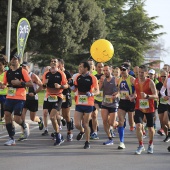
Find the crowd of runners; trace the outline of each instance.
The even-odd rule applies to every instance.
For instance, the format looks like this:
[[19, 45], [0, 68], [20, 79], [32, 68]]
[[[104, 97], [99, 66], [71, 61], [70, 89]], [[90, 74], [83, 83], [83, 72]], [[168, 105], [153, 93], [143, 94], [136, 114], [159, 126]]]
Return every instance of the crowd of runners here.
[[[130, 131], [136, 131], [136, 135], [139, 145], [135, 153], [139, 155], [145, 150], [143, 140], [146, 136], [146, 130], [148, 130], [148, 142], [147, 153], [153, 154], [154, 148], [153, 140], [154, 140], [155, 131], [162, 136], [165, 136], [164, 142], [170, 142], [170, 136], [170, 69], [168, 65], [164, 65], [163, 69], [157, 74], [154, 69], [149, 69], [144, 65], [134, 67], [132, 72], [130, 62], [125, 62], [119, 67], [114, 68], [104, 63], [96, 63], [91, 59], [81, 62], [78, 67], [78, 73], [72, 75], [64, 68], [64, 59], [52, 58], [46, 69], [41, 80], [37, 75], [30, 71], [29, 63], [26, 62], [20, 63], [20, 59], [17, 55], [11, 56], [10, 65], [9, 70], [5, 71], [6, 61], [4, 55], [0, 55], [0, 92], [1, 114], [1, 119], [5, 118], [5, 123], [9, 138], [4, 145], [10, 146], [16, 144], [14, 139], [15, 133], [15, 127], [13, 121], [20, 125], [22, 133], [18, 141], [25, 141], [30, 135], [28, 123], [25, 122], [26, 112], [29, 111], [31, 120], [38, 123], [39, 129], [43, 131], [42, 136], [49, 135], [48, 126], [48, 114], [54, 131], [51, 135], [54, 140], [54, 145], [61, 145], [65, 140], [72, 141], [74, 128], [79, 130], [75, 140], [80, 140], [85, 136], [84, 150], [90, 148], [90, 140], [98, 140], [100, 136], [98, 133], [99, 126], [98, 121], [98, 114], [101, 112], [104, 130], [108, 139], [102, 145], [113, 145], [113, 139], [115, 136], [114, 130], [117, 128], [120, 141], [117, 149], [126, 149], [124, 138], [126, 123], [126, 113], [128, 116]], [[38, 92], [45, 91], [43, 107], [43, 117], [36, 116], [38, 109]], [[67, 139], [64, 139], [60, 131], [61, 124], [67, 127]], [[75, 100], [75, 109], [74, 118], [71, 118], [70, 111], [72, 104], [72, 99]], [[158, 116], [160, 123], [160, 129], [157, 129], [155, 121]], [[74, 99], [71, 96], [74, 91]], [[167, 150], [170, 151], [170, 146]]]

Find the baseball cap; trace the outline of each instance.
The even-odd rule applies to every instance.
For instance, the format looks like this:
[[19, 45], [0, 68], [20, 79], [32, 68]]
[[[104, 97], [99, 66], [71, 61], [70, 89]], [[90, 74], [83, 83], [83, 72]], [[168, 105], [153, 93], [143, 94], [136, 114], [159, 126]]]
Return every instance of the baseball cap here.
[[28, 62], [24, 61], [22, 64], [22, 66], [28, 66]]
[[16, 52], [15, 54], [10, 57], [10, 61], [14, 56], [16, 59], [20, 59], [20, 58]]
[[148, 73], [151, 74], [155, 74], [155, 70], [151, 69], [150, 69]]
[[123, 69], [129, 69], [130, 68], [129, 64], [122, 64], [120, 68]]

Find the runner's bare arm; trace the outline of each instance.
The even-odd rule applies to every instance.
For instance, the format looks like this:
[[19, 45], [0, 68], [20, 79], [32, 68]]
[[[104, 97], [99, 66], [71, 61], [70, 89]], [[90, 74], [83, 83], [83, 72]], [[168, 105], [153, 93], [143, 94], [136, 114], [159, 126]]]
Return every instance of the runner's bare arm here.
[[14, 79], [16, 80], [12, 80], [11, 83], [13, 85], [20, 86], [20, 85], [24, 87], [32, 87], [32, 81], [31, 80], [26, 82], [21, 81], [18, 79]]
[[43, 83], [42, 82], [38, 76], [34, 74], [32, 74], [31, 79], [32, 77], [32, 82], [38, 85], [38, 87], [35, 92], [36, 93], [40, 93], [38, 92], [42, 91], [43, 87]]
[[149, 99], [158, 99], [158, 94], [156, 88], [155, 83], [151, 80], [149, 84], [149, 86], [152, 92], [152, 95], [147, 95], [146, 97]]
[[135, 78], [133, 77], [131, 77], [130, 80], [133, 85], [134, 85], [135, 81]]

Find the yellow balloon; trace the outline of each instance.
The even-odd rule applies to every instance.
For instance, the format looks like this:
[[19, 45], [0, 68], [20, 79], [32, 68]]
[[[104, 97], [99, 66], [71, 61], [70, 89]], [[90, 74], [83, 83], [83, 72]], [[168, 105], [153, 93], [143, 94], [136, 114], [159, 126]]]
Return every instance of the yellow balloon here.
[[93, 59], [98, 62], [106, 62], [108, 61], [113, 57], [114, 51], [113, 45], [107, 40], [105, 39], [98, 39], [100, 40], [96, 40], [92, 45], [90, 49], [90, 53]]

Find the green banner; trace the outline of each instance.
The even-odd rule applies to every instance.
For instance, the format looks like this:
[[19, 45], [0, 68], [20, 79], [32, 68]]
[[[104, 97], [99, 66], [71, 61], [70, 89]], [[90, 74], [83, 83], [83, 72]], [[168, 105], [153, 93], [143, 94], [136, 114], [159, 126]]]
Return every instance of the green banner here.
[[31, 28], [29, 22], [26, 18], [21, 18], [18, 23], [17, 30], [17, 51], [18, 55], [20, 58], [23, 57], [26, 44]]

